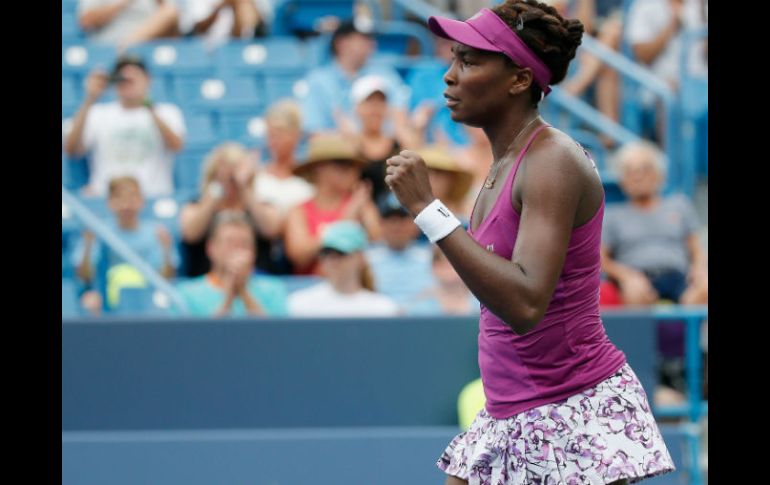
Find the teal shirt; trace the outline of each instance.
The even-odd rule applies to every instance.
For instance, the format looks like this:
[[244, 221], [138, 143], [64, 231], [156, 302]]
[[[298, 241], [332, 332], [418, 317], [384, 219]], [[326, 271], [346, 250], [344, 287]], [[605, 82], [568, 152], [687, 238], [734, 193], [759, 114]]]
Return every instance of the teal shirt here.
[[[210, 317], [220, 308], [225, 299], [224, 291], [211, 285], [205, 275], [180, 284], [178, 288], [192, 316]], [[252, 276], [248, 284], [249, 293], [257, 300], [264, 310], [267, 316], [287, 316], [287, 292], [284, 283], [275, 277], [261, 276]], [[248, 316], [244, 303], [240, 298], [236, 298], [232, 303], [230, 316]]]

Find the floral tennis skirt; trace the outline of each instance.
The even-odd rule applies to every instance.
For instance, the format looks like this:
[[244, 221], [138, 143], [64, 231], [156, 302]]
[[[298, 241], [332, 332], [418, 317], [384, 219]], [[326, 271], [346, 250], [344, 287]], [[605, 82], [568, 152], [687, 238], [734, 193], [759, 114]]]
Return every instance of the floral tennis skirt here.
[[599, 485], [625, 479], [630, 483], [672, 471], [675, 467], [653, 417], [643, 388], [630, 366], [626, 363], [618, 372], [594, 387], [560, 402], [540, 406], [505, 419], [494, 419], [482, 408], [467, 431], [455, 437], [437, 462], [438, 467], [448, 474], [467, 480], [470, 485]]

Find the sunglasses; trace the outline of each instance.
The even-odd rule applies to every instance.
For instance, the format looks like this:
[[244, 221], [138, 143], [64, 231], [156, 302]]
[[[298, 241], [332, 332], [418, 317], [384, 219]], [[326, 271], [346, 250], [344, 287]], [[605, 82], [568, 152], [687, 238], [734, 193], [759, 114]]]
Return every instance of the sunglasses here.
[[326, 257], [341, 257], [346, 256], [349, 254], [337, 250], [332, 248], [322, 248], [319, 252], [319, 257], [323, 258]]

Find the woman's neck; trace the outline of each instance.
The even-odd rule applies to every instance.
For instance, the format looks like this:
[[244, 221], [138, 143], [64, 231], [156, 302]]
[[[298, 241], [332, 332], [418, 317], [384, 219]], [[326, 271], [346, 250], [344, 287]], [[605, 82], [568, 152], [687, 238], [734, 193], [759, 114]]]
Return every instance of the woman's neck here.
[[530, 129], [532, 125], [527, 126], [535, 117], [539, 116], [537, 109], [530, 106], [526, 108], [518, 109], [511, 109], [507, 111], [493, 124], [483, 127], [483, 130], [489, 140], [492, 150], [494, 160], [499, 160], [505, 156], [512, 147], [512, 143], [515, 141], [520, 144], [525, 142], [523, 136], [516, 138], [523, 130]]
[[267, 172], [281, 179], [284, 179], [293, 176], [292, 170], [295, 164], [295, 160], [292, 156], [280, 157], [282, 158], [276, 157], [266, 167]]
[[661, 199], [659, 194], [651, 194], [646, 196], [631, 198], [630, 202], [633, 206], [643, 210], [650, 210], [656, 207], [659, 203]]
[[359, 275], [355, 274], [348, 275], [335, 275], [335, 277], [329, 277], [328, 280], [331, 285], [337, 293], [349, 295], [359, 292], [362, 288]]
[[317, 186], [315, 200], [316, 204], [319, 208], [328, 210], [338, 208], [346, 198], [348, 194], [337, 191], [329, 187], [321, 186]]
[[363, 140], [372, 141], [372, 140], [376, 141], [381, 140], [386, 137], [385, 136], [382, 131], [381, 127], [368, 127], [364, 126], [362, 129], [361, 136]]

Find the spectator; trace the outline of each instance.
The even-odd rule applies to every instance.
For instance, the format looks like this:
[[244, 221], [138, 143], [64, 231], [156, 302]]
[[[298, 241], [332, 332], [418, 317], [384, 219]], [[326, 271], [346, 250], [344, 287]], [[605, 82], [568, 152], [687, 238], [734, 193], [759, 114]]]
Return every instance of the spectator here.
[[341, 221], [330, 225], [325, 229], [320, 244], [320, 258], [321, 274], [327, 280], [308, 288], [296, 291], [289, 296], [288, 307], [290, 316], [307, 317], [333, 317], [395, 316], [400, 312], [396, 303], [386, 296], [375, 293], [371, 275], [363, 252], [367, 247], [367, 234], [361, 225], [353, 221]]
[[383, 241], [370, 247], [365, 254], [373, 274], [375, 286], [379, 292], [391, 298], [402, 307], [409, 300], [434, 285], [431, 269], [431, 250], [428, 244], [417, 242], [419, 230], [406, 210], [402, 208], [392, 192], [379, 205], [383, 231]]
[[[144, 204], [139, 182], [134, 177], [120, 177], [110, 180], [109, 187], [108, 206], [115, 217], [107, 222], [107, 226], [140, 257], [166, 278], [173, 278], [180, 261], [173, 238], [166, 228], [161, 225], [152, 223], [139, 217]], [[121, 283], [118, 279], [125, 278], [133, 280], [132, 286], [146, 286], [144, 278], [135, 268], [123, 266], [123, 259], [102, 242], [95, 239], [91, 232], [86, 231], [73, 252], [73, 265], [76, 269], [78, 277], [88, 285], [93, 286], [97, 279], [106, 278], [105, 289], [108, 296], [108, 308], [116, 306]], [[98, 314], [103, 307], [103, 295], [94, 288], [82, 296], [83, 306], [93, 314]], [[104, 274], [97, 275], [99, 267], [104, 269]]]
[[375, 74], [385, 78], [392, 88], [393, 97], [390, 101], [394, 108], [395, 125], [409, 126], [407, 110], [408, 94], [398, 74], [394, 69], [381, 65], [374, 65], [369, 61], [376, 47], [370, 28], [365, 30], [363, 22], [345, 21], [339, 25], [332, 35], [331, 44], [333, 59], [330, 63], [312, 70], [307, 77], [308, 93], [302, 100], [304, 132], [313, 133], [335, 131], [347, 125], [353, 117], [353, 112], [350, 95], [353, 82], [357, 79], [366, 75]]
[[422, 148], [416, 151], [424, 160], [429, 170], [430, 183], [435, 197], [443, 202], [459, 219], [465, 223], [469, 220], [471, 209], [467, 204], [466, 196], [473, 180], [473, 175], [464, 169], [460, 168], [454, 156], [446, 149], [440, 146], [435, 145]]
[[[607, 66], [598, 58], [585, 51], [580, 56], [577, 71], [566, 81], [563, 89], [572, 95], [580, 96], [588, 91], [590, 87], [595, 87], [593, 94], [593, 104], [606, 116], [615, 121], [619, 121], [620, 105], [620, 83], [617, 71]], [[622, 35], [623, 35], [622, 0], [580, 0], [577, 4], [576, 13], [584, 25], [587, 31], [606, 47], [615, 51], [620, 51]], [[614, 143], [611, 138], [600, 135], [607, 147]]]
[[602, 241], [602, 268], [612, 283], [618, 287], [623, 303], [629, 305], [648, 305], [664, 299], [683, 304], [708, 304], [708, 280], [706, 256], [698, 237], [699, 223], [694, 209], [689, 199], [681, 195], [662, 197], [660, 191], [664, 178], [664, 162], [662, 153], [650, 142], [641, 142], [624, 146], [617, 155], [617, 160], [621, 187], [628, 198], [628, 202], [608, 207], [604, 221]]
[[[203, 167], [203, 174], [200, 195], [198, 199], [183, 206], [180, 215], [180, 223], [186, 267], [188, 276], [199, 276], [210, 272], [210, 263], [207, 257], [207, 241], [210, 236], [215, 216], [223, 210], [239, 210], [245, 212], [251, 225], [255, 243], [258, 234], [270, 239], [280, 235], [281, 216], [276, 208], [257, 199], [254, 190], [254, 181], [256, 173], [256, 164], [242, 145], [234, 142], [226, 142], [216, 147], [207, 157]], [[269, 265], [269, 254], [263, 261], [257, 260], [257, 267], [264, 268]], [[258, 247], [253, 250], [258, 256]]]
[[250, 39], [267, 35], [268, 20], [272, 17], [273, 11], [270, 0], [183, 0], [179, 21], [179, 28], [182, 34], [188, 36], [203, 36], [211, 47], [215, 47], [227, 42], [228, 38]]
[[[148, 97], [151, 78], [142, 60], [133, 56], [123, 56], [118, 59], [111, 76], [99, 70], [93, 71], [86, 80], [86, 98], [65, 133], [65, 151], [70, 158], [89, 154], [90, 177], [85, 192], [90, 195], [105, 196], [110, 178], [128, 175], [136, 178], [146, 196], [153, 197], [172, 194], [173, 190], [172, 168], [174, 153], [182, 149], [185, 135], [185, 123], [180, 109], [173, 104], [161, 103], [154, 105]], [[103, 94], [111, 82], [115, 82], [118, 100], [113, 102], [97, 103], [98, 98]]]
[[157, 38], [177, 36], [178, 32], [177, 28], [178, 10], [173, 0], [78, 0], [78, 18], [80, 26], [87, 33], [90, 40], [97, 42], [110, 44], [122, 51], [131, 46]]
[[385, 163], [388, 158], [398, 153], [405, 148], [418, 146], [419, 140], [413, 133], [411, 127], [396, 124], [395, 134], [389, 134], [384, 131], [384, 124], [392, 114], [389, 105], [389, 100], [393, 97], [389, 86], [384, 78], [374, 75], [361, 77], [354, 82], [351, 91], [351, 98], [361, 129], [347, 133], [362, 158], [368, 163], [364, 168], [362, 173], [363, 179], [368, 180], [372, 183], [372, 195], [375, 202], [387, 194], [389, 190], [384, 182], [385, 174]]
[[285, 239], [286, 252], [295, 269], [295, 274], [313, 274], [318, 272], [317, 258], [321, 245], [321, 235], [326, 225], [341, 220], [347, 219], [357, 221], [363, 225], [370, 240], [379, 240], [381, 233], [380, 218], [376, 207], [371, 199], [371, 185], [360, 180], [361, 170], [366, 164], [356, 153], [346, 138], [333, 134], [316, 135], [310, 139], [306, 162], [295, 169], [295, 173], [310, 180], [316, 188], [315, 197], [289, 211], [286, 224]]
[[302, 135], [301, 128], [301, 115], [300, 108], [294, 100], [284, 99], [273, 104], [267, 112], [265, 119], [267, 128], [266, 137], [266, 144], [271, 158], [259, 171], [256, 178], [255, 192], [257, 199], [276, 208], [283, 214], [287, 213], [290, 209], [312, 198], [315, 192], [314, 187], [303, 178], [295, 175], [293, 171], [297, 166], [296, 151]]
[[286, 314], [286, 290], [283, 283], [273, 277], [253, 274], [256, 259], [254, 236], [251, 219], [241, 210], [225, 210], [217, 214], [211, 228], [211, 233], [206, 243], [206, 252], [212, 267], [207, 274], [180, 285], [179, 290], [193, 316], [273, 316]]
[[295, 153], [301, 138], [301, 115], [298, 104], [289, 98], [277, 102], [271, 106], [265, 117], [267, 128], [267, 148], [271, 158], [257, 173], [255, 184], [255, 196], [257, 200], [276, 209], [279, 225], [277, 234], [270, 238], [258, 234], [258, 254], [264, 255], [257, 264], [263, 269], [273, 274], [291, 274], [294, 268], [286, 255], [284, 244], [284, 235], [286, 218], [290, 209], [305, 202], [313, 197], [315, 191], [314, 187], [301, 177], [294, 175], [293, 171], [297, 164]]
[[[681, 52], [684, 42], [684, 34], [690, 30], [696, 30], [707, 25], [707, 3], [699, 0], [634, 0], [628, 15], [628, 23], [625, 35], [638, 61], [649, 66], [653, 72], [676, 90], [678, 86]], [[687, 53], [689, 70], [704, 74], [707, 70], [706, 46], [703, 42], [691, 45], [691, 51]]]
[[467, 287], [438, 246], [432, 246], [432, 273], [435, 284], [405, 303], [405, 310], [408, 315], [478, 315], [480, 311], [480, 304]]

